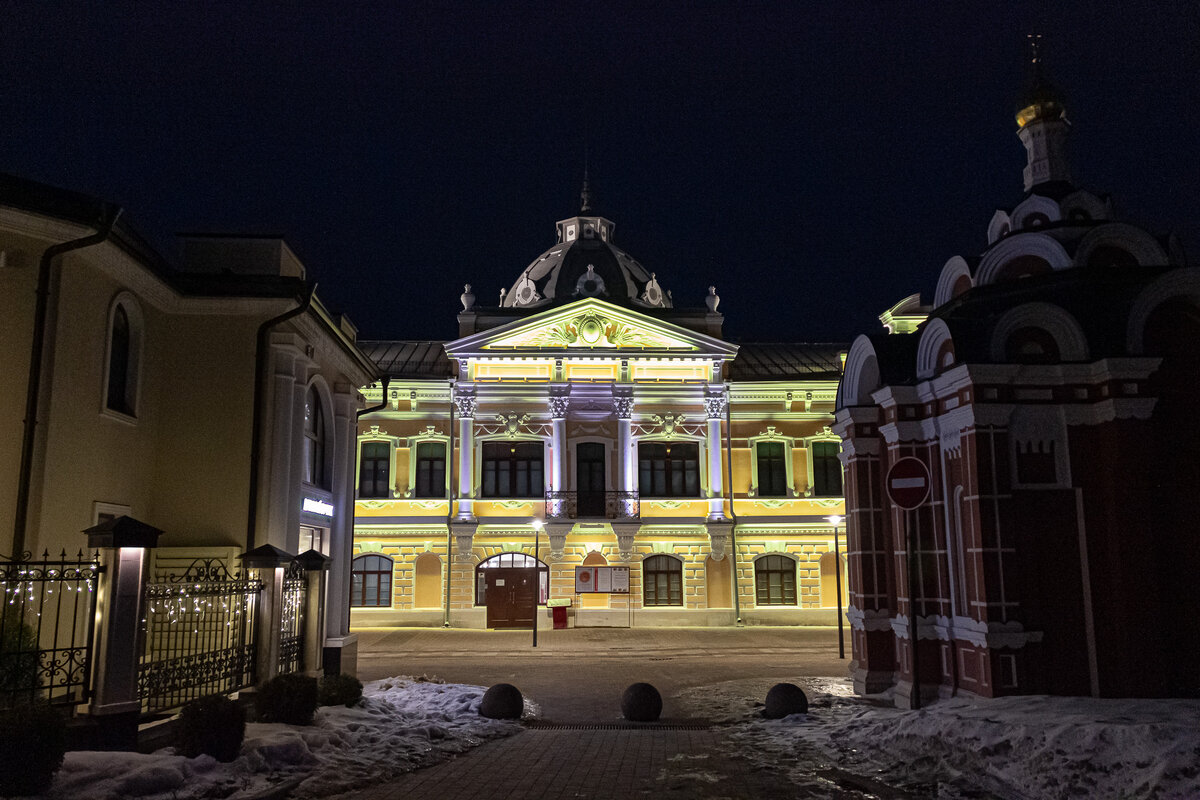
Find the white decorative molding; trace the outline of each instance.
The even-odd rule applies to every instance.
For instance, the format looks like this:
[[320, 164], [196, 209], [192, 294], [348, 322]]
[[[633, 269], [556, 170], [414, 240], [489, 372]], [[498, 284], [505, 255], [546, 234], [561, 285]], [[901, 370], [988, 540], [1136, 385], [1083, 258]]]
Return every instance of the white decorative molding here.
[[862, 610], [854, 606], [849, 606], [845, 612], [847, 618], [854, 629], [872, 632], [892, 630], [891, 611], [886, 608]]

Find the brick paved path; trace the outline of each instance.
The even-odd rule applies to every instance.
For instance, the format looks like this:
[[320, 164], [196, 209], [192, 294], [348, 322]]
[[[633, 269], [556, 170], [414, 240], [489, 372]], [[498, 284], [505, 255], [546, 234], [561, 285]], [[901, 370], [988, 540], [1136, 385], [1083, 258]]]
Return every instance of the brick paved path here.
[[550, 800], [565, 799], [610, 800], [652, 796], [684, 799], [862, 797], [858, 794], [843, 794], [826, 782], [807, 788], [788, 783], [778, 772], [753, 767], [745, 758], [730, 752], [718, 730], [587, 730], [534, 728], [474, 749], [448, 761], [345, 796], [361, 800], [448, 800], [490, 798], [517, 800]]

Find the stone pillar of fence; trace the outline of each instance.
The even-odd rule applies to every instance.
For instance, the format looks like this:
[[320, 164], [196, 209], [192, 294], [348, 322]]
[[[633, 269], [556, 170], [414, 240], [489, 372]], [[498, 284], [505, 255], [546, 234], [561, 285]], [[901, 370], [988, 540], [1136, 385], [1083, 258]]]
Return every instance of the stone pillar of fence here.
[[135, 749], [141, 706], [139, 686], [139, 667], [144, 648], [142, 621], [144, 615], [145, 591], [149, 576], [149, 549], [156, 547], [161, 530], [125, 515], [86, 529], [89, 549], [100, 551], [103, 570], [99, 578], [93, 683], [94, 690], [88, 713], [102, 728], [98, 741], [113, 749]]
[[295, 559], [293, 555], [272, 545], [265, 544], [239, 556], [246, 570], [255, 570], [264, 587], [259, 596], [256, 611], [256, 684], [260, 685], [278, 674], [283, 605], [283, 585], [285, 568]]
[[307, 581], [306, 606], [304, 613], [304, 650], [302, 658], [302, 671], [310, 673], [314, 673], [323, 669], [325, 629], [325, 595], [331, 558], [311, 548], [296, 558], [305, 571]]

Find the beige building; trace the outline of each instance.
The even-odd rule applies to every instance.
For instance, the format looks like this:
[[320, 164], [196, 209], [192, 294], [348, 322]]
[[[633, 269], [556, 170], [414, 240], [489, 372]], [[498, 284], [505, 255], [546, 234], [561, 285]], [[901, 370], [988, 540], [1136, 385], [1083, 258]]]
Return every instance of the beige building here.
[[844, 347], [824, 344], [734, 344], [722, 338], [723, 316], [713, 287], [699, 308], [680, 308], [654, 274], [613, 244], [614, 223], [590, 210], [586, 190], [581, 214], [556, 223], [556, 242], [522, 271], [496, 307], [481, 307], [469, 285], [463, 295], [457, 340], [364, 342], [363, 346], [389, 380], [364, 389], [371, 410], [359, 420], [352, 602], [355, 626], [417, 625], [479, 627], [529, 627], [535, 612], [540, 625], [550, 625], [549, 607], [570, 603], [566, 622], [576, 626], [782, 624], [834, 624], [837, 608], [835, 535], [845, 532], [828, 519], [843, 514], [839, 441], [830, 431]]
[[14, 562], [25, 552], [73, 555], [87, 544], [80, 531], [108, 518], [129, 516], [163, 530], [151, 562], [182, 571], [195, 558], [213, 558], [233, 572], [242, 552], [268, 544], [290, 555], [313, 548], [331, 558], [322, 634], [328, 657], [339, 662], [341, 648], [352, 644], [345, 605], [352, 528], [356, 412], [362, 403], [358, 387], [375, 379], [374, 367], [355, 345], [356, 331], [349, 321], [326, 311], [305, 280], [305, 268], [281, 240], [201, 236], [185, 238], [181, 268], [171, 267], [136, 234], [116, 207], [92, 198], [0, 175], [0, 359], [7, 376], [0, 389], [0, 509], [0, 550]]

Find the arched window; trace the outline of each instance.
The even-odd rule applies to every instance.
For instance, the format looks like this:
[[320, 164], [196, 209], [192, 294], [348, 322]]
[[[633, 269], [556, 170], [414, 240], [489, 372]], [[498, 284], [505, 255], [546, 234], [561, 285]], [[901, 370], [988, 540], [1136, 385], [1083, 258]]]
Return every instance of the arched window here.
[[116, 300], [111, 310], [108, 333], [108, 341], [104, 409], [135, 418], [139, 372], [141, 334], [140, 313], [130, 297]]
[[682, 606], [682, 561], [669, 555], [656, 555], [644, 559], [642, 563], [643, 591], [643, 606]]
[[435, 608], [440, 607], [442, 599], [441, 586], [441, 559], [435, 554], [431, 552], [424, 552], [414, 560], [414, 608]]
[[307, 392], [304, 411], [305, 457], [305, 480], [312, 485], [328, 489], [327, 473], [325, 461], [326, 435], [325, 415], [316, 387], [312, 385]]
[[372, 554], [355, 557], [352, 562], [352, 578], [351, 607], [391, 607], [391, 585], [393, 569], [393, 562], [386, 556]]
[[481, 562], [476, 568], [476, 605], [486, 605], [486, 571], [498, 569], [528, 569], [537, 568], [539, 576], [539, 605], [544, 605], [548, 597], [549, 583], [549, 576], [548, 567], [544, 562], [522, 553], [507, 552], [496, 555]]
[[758, 606], [771, 605], [796, 605], [796, 564], [791, 558], [781, 555], [765, 555], [755, 561], [756, 602]]

